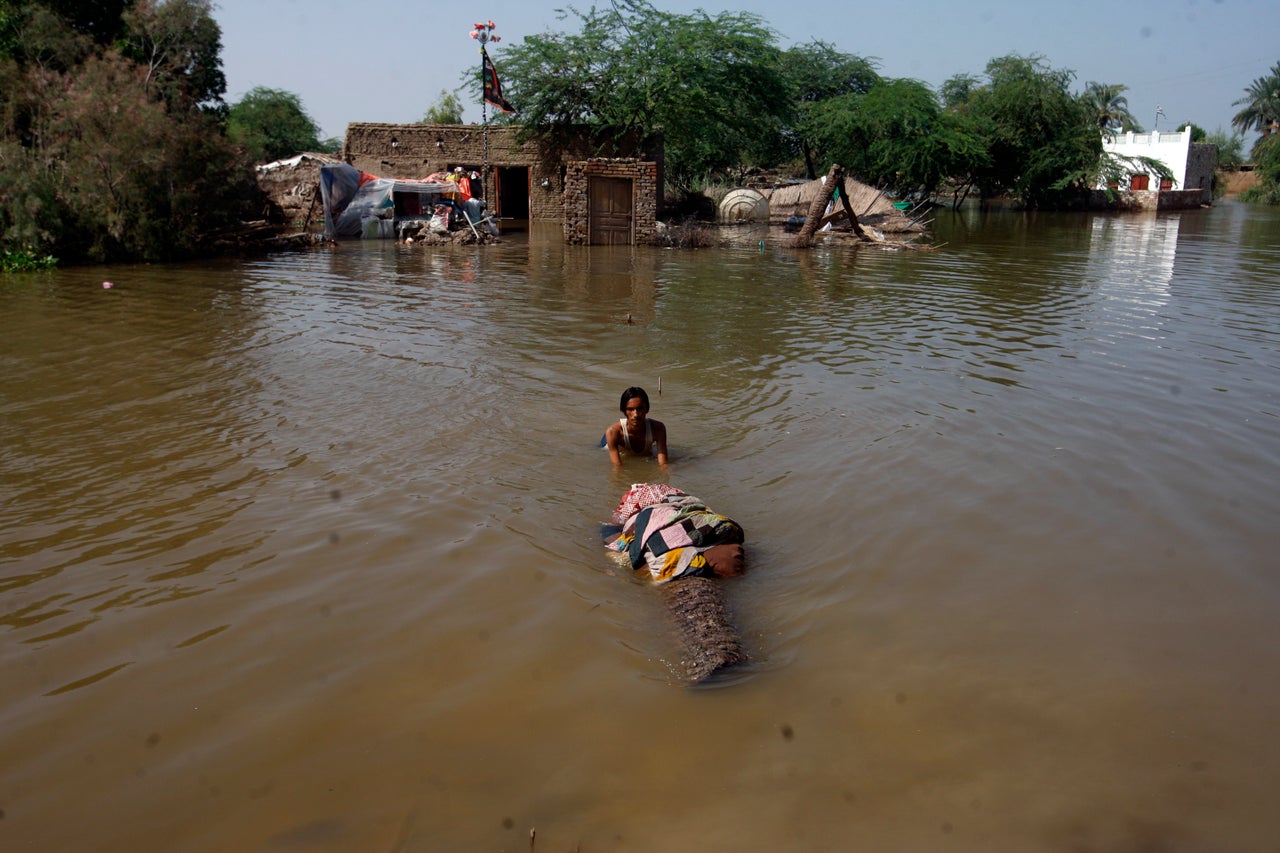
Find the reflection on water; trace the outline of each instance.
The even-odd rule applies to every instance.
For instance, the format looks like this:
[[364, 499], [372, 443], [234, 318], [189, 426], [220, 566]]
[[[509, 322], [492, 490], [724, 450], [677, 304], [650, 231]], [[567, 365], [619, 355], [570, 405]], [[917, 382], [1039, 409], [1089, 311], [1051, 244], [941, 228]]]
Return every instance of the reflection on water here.
[[[938, 213], [939, 252], [896, 253], [831, 245], [796, 253], [766, 231], [714, 252], [564, 247], [554, 234], [517, 235], [483, 251], [352, 243], [327, 251], [197, 265], [117, 268], [67, 270], [0, 281], [0, 680], [0, 837], [17, 849], [78, 849], [93, 826], [95, 849], [518, 849], [535, 827], [540, 848], [719, 849], [1256, 849], [1271, 841], [1258, 796], [1280, 767], [1269, 733], [1276, 711], [1276, 471], [1280, 453], [1275, 214], [1227, 202], [1209, 210], [1142, 216]], [[601, 556], [596, 528], [631, 481], [668, 478], [746, 526], [750, 573], [727, 590], [755, 664], [721, 689], [688, 691], [671, 682], [675, 641], [652, 591]], [[673, 439], [670, 473], [639, 459], [614, 473], [597, 445], [623, 387], [644, 384]]]
[[1139, 302], [1152, 310], [1168, 302], [1168, 289], [1173, 276], [1181, 215], [1133, 215], [1108, 217], [1099, 216], [1092, 219], [1092, 236], [1088, 258], [1092, 276], [1108, 287], [1115, 298]]

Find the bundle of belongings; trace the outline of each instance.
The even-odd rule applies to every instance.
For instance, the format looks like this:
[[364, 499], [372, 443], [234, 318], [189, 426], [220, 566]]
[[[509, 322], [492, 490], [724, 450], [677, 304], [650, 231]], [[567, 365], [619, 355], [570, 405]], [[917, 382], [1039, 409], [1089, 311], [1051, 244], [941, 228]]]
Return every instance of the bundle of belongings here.
[[647, 568], [653, 583], [664, 583], [678, 578], [700, 576], [734, 577], [744, 572], [743, 529], [733, 520], [712, 511], [698, 498], [667, 484], [641, 483], [632, 485], [613, 514], [613, 523], [618, 526], [618, 535], [605, 544], [621, 558], [624, 554], [633, 569]]

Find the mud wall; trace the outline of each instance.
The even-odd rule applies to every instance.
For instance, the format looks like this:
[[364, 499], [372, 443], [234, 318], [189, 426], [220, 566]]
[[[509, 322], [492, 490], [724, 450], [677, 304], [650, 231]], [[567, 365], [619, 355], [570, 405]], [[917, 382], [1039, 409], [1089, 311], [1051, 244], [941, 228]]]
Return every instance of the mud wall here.
[[[567, 162], [591, 156], [593, 145], [585, 137], [554, 153], [534, 141], [519, 142], [520, 127], [509, 126], [485, 128], [481, 125], [447, 125], [355, 123], [348, 125], [342, 159], [361, 170], [383, 177], [422, 178], [434, 172], [449, 171], [458, 166], [479, 171], [486, 160], [491, 168], [523, 167], [528, 169], [529, 219], [534, 221], [564, 222]], [[638, 154], [657, 163], [657, 198], [661, 197], [662, 140], [660, 136], [641, 141], [634, 139], [611, 140], [609, 146], [629, 154]], [[496, 206], [492, 197], [493, 177], [489, 174], [484, 181], [491, 211]]]

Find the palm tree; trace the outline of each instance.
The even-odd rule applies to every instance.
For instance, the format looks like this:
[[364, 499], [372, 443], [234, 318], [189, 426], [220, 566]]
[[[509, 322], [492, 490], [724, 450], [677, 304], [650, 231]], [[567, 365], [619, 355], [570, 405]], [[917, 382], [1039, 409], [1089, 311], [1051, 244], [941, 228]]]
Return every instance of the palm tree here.
[[1082, 96], [1095, 115], [1097, 126], [1105, 132], [1114, 133], [1121, 130], [1141, 130], [1129, 110], [1127, 100], [1123, 93], [1127, 90], [1127, 86], [1118, 84], [1105, 84], [1089, 81]]
[[1232, 104], [1244, 107], [1232, 118], [1232, 126], [1243, 132], [1255, 129], [1265, 134], [1269, 133], [1272, 124], [1280, 120], [1280, 62], [1272, 67], [1268, 76], [1258, 78], [1245, 90], [1246, 95]]

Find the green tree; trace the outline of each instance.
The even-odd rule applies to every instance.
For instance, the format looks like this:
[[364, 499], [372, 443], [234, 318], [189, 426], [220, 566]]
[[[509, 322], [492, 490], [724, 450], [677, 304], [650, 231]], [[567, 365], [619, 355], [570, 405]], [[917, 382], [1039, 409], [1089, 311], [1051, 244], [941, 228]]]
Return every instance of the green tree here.
[[243, 146], [250, 157], [258, 162], [267, 162], [318, 149], [321, 145], [318, 139], [319, 127], [306, 112], [298, 95], [282, 90], [256, 86], [238, 102], [230, 106], [226, 127], [231, 139]]
[[85, 61], [45, 105], [40, 145], [26, 148], [11, 141], [5, 143], [6, 163], [0, 171], [0, 194], [5, 218], [5, 244], [47, 248], [67, 260], [163, 260], [197, 252], [204, 235], [239, 219], [250, 190], [248, 165], [237, 156], [213, 117], [192, 113], [177, 121], [162, 101], [147, 94], [146, 69], [110, 51]]
[[615, 0], [606, 10], [568, 11], [581, 26], [579, 33], [548, 32], [527, 38], [504, 51], [501, 68], [507, 96], [520, 106], [523, 124], [535, 135], [554, 145], [585, 126], [604, 149], [621, 136], [664, 132], [667, 179], [676, 187], [691, 188], [717, 170], [732, 169], [756, 160], [762, 151], [774, 149], [777, 130], [789, 120], [792, 108], [774, 34], [754, 14], [722, 12], [713, 17], [702, 11], [679, 15], [659, 10], [643, 0]]
[[973, 91], [981, 85], [981, 79], [975, 75], [967, 74], [958, 74], [943, 82], [939, 92], [944, 108], [951, 110], [961, 110], [968, 102]]
[[1244, 133], [1254, 130], [1267, 134], [1272, 125], [1280, 120], [1280, 62], [1271, 67], [1270, 74], [1255, 79], [1245, 90], [1245, 96], [1232, 103], [1241, 108], [1232, 119], [1232, 126]]
[[123, 30], [123, 13], [135, 0], [45, 0], [38, 4], [46, 7], [55, 13], [77, 31], [89, 37], [99, 44], [104, 46], [110, 44]]
[[1207, 135], [1206, 141], [1217, 146], [1216, 166], [1217, 170], [1236, 170], [1244, 161], [1243, 149], [1244, 137], [1238, 133], [1229, 134], [1220, 128], [1216, 131]]
[[961, 117], [944, 111], [935, 93], [923, 82], [907, 79], [882, 80], [863, 94], [845, 95], [822, 102], [815, 111], [813, 126], [818, 147], [829, 159], [845, 166], [848, 172], [863, 181], [903, 195], [914, 193], [930, 194], [938, 190], [946, 178], [969, 172], [984, 162], [985, 150], [981, 140]]
[[457, 93], [442, 89], [436, 100], [423, 116], [422, 123], [427, 124], [462, 124], [463, 104]]
[[[198, 62], [139, 63], [126, 34], [139, 32], [122, 17], [117, 28], [91, 18], [82, 27], [57, 15], [49, 4], [3, 3], [0, 13], [0, 251], [42, 257], [53, 254], [65, 260], [169, 259], [203, 251], [209, 234], [243, 218], [256, 196], [251, 167], [227, 138], [217, 117], [199, 109], [196, 93], [216, 93], [218, 77], [191, 73], [194, 68], [220, 69], [217, 29], [201, 29], [198, 15], [186, 37]], [[155, 9], [161, 20], [180, 9], [208, 10], [204, 3], [172, 0]], [[100, 35], [108, 32], [122, 36], [118, 47], [104, 45]], [[91, 11], [111, 4], [58, 4]], [[212, 87], [202, 84], [188, 88], [193, 80], [215, 81]]]
[[864, 94], [881, 81], [873, 60], [841, 52], [828, 43], [816, 40], [787, 49], [783, 56], [783, 67], [787, 76], [791, 100], [797, 109], [790, 125], [783, 127], [778, 137], [783, 152], [803, 158], [806, 176], [814, 179], [820, 166], [824, 174], [827, 166], [816, 162], [817, 155], [815, 134], [824, 120], [824, 103], [843, 96]]
[[[8, 3], [0, 0], [0, 59], [9, 59], [21, 67], [38, 67], [50, 72], [66, 70], [84, 59], [92, 49], [94, 44], [91, 38], [78, 32], [52, 8], [36, 3]], [[0, 90], [0, 99], [6, 95], [5, 90]]]
[[1102, 150], [1096, 115], [1087, 102], [1068, 92], [1074, 73], [1050, 68], [1041, 57], [1011, 55], [990, 60], [986, 69], [986, 82], [971, 91], [969, 100], [959, 108], [981, 132], [988, 156], [971, 177], [984, 199], [1003, 193], [1013, 193], [1023, 205], [1034, 208], [1071, 206], [1083, 203], [1097, 174]]

